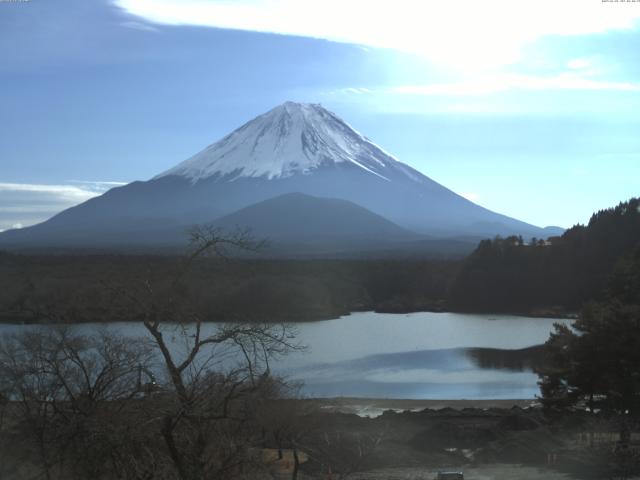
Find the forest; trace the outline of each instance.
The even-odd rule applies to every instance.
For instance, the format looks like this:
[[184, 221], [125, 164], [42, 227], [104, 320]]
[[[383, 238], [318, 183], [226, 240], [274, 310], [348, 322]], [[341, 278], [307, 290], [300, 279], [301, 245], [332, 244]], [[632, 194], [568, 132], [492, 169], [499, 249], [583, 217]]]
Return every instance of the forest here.
[[633, 250], [640, 242], [640, 199], [633, 198], [614, 207], [594, 213], [587, 225], [578, 225], [566, 231], [562, 236], [528, 241], [514, 236], [481, 241], [475, 250], [463, 263], [450, 288], [447, 300], [450, 308], [458, 311], [511, 312], [578, 312], [584, 303], [601, 295], [618, 260]]
[[[330, 473], [344, 479], [360, 469], [393, 464], [398, 455], [410, 462], [466, 461], [444, 447], [477, 449], [477, 461], [536, 464], [551, 451], [563, 451], [565, 468], [601, 479], [603, 474], [637, 472], [640, 462], [628, 449], [640, 415], [638, 332], [640, 305], [640, 200], [634, 199], [593, 215], [587, 226], [576, 226], [557, 238], [527, 241], [516, 237], [487, 239], [463, 262], [427, 260], [250, 260], [225, 256], [226, 245], [254, 248], [251, 238], [226, 236], [205, 228], [195, 231], [191, 248], [185, 256], [28, 256], [3, 253], [0, 257], [3, 320], [59, 323], [58, 328], [29, 330], [4, 337], [0, 343], [0, 475], [54, 478], [192, 479], [248, 477], [278, 470], [293, 479]], [[483, 311], [581, 311], [571, 329], [560, 324], [544, 346], [526, 352], [540, 379], [542, 409], [485, 411], [480, 409], [425, 411], [406, 416], [387, 413], [375, 420], [322, 412], [315, 403], [296, 401], [296, 385], [271, 374], [269, 361], [300, 349], [289, 321], [327, 318], [359, 310], [396, 311], [454, 309]], [[107, 331], [89, 337], [64, 327], [68, 322], [138, 320], [150, 334], [146, 341], [133, 341]], [[564, 449], [576, 436], [599, 429], [607, 434], [618, 428], [619, 448], [600, 457], [585, 449]], [[470, 352], [476, 360], [489, 365], [501, 360], [490, 352]], [[169, 334], [184, 343], [186, 350], [178, 354], [171, 350]], [[201, 326], [211, 320], [225, 321], [210, 331]], [[239, 360], [223, 369], [225, 358]]]
[[[640, 200], [635, 198], [593, 215], [587, 225], [576, 225], [559, 237], [525, 240], [514, 236], [483, 240], [472, 254], [464, 260], [446, 260], [410, 258], [362, 259], [287, 259], [216, 257], [203, 258], [191, 271], [187, 280], [189, 291], [209, 320], [258, 321], [303, 321], [333, 318], [355, 311], [371, 310], [381, 312], [442, 311], [509, 313], [554, 316], [578, 312], [584, 303], [600, 296], [618, 260], [640, 243]], [[133, 291], [148, 280], [163, 282], [180, 264], [182, 257], [155, 255], [23, 255], [0, 252], [0, 319], [5, 322], [20, 321], [76, 322], [101, 320], [108, 321], [128, 320], [110, 308], [109, 284], [128, 285]], [[60, 305], [67, 305], [63, 314]]]

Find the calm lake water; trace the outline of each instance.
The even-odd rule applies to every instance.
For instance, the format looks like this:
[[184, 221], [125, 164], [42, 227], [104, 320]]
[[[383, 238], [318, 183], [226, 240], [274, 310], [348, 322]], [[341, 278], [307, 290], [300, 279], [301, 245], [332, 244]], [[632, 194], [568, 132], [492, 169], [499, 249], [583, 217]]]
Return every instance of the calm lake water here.
[[[538, 394], [537, 377], [531, 370], [527, 361], [520, 361], [519, 353], [509, 351], [541, 344], [546, 340], [555, 323], [571, 323], [567, 320], [499, 315], [441, 313], [383, 314], [364, 311], [332, 320], [295, 324], [298, 331], [297, 341], [307, 346], [307, 351], [294, 353], [280, 360], [273, 366], [273, 370], [304, 383], [302, 395], [324, 397], [346, 396], [355, 397], [425, 399], [528, 399]], [[142, 337], [147, 334], [140, 323], [126, 323], [111, 324], [106, 327], [131, 337]], [[0, 335], [6, 334], [30, 327], [18, 325], [0, 325]], [[96, 324], [84, 324], [72, 327], [88, 334], [101, 327]], [[178, 342], [173, 346], [178, 351]]]

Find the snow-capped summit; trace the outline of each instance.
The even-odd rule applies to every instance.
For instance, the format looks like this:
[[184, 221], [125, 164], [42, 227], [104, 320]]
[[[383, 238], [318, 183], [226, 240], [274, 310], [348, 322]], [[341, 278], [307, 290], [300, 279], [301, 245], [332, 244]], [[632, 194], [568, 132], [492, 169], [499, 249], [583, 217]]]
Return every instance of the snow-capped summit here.
[[[91, 246], [176, 244], [184, 240], [184, 229], [198, 223], [252, 221], [248, 227], [271, 232], [314, 231], [306, 223], [324, 221], [319, 229], [323, 238], [341, 238], [353, 242], [353, 228], [372, 241], [389, 246], [390, 234], [399, 231], [441, 236], [486, 236], [518, 234], [541, 237], [548, 233], [542, 229], [488, 210], [465, 199], [408, 165], [397, 160], [352, 128], [335, 114], [316, 104], [286, 102], [249, 122], [187, 160], [147, 181], [133, 182], [66, 210], [39, 225], [23, 229], [0, 233], [0, 245], [62, 245]], [[317, 234], [312, 243], [321, 241]]]
[[353, 164], [369, 173], [385, 178], [385, 169], [398, 161], [351, 127], [336, 115], [318, 104], [287, 102], [255, 118], [185, 161], [155, 177], [155, 179], [172, 175], [185, 177], [194, 182], [214, 176], [226, 177], [230, 180], [245, 177], [285, 178], [295, 174], [308, 174], [322, 166], [344, 162]]

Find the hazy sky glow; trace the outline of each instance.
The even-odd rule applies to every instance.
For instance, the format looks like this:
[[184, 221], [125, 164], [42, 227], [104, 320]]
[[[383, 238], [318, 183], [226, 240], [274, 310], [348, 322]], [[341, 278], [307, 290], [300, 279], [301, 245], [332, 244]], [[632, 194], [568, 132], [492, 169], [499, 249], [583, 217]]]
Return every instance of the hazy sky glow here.
[[158, 24], [207, 26], [312, 37], [416, 53], [439, 64], [466, 70], [509, 64], [521, 59], [524, 46], [546, 35], [585, 35], [621, 29], [632, 29], [640, 13], [637, 7], [628, 3], [604, 10], [599, 3], [582, 0], [539, 0], [535, 2], [507, 0], [460, 0], [453, 2], [414, 0], [373, 1], [369, 0], [325, 0], [321, 1], [281, 0], [208, 1], [198, 0], [116, 0], [116, 4], [128, 12]]
[[334, 0], [207, 1], [203, 0], [32, 0], [28, 2], [0, 2], [0, 123], [0, 229], [32, 224], [121, 182], [147, 179], [181, 161], [253, 117], [286, 100], [322, 103], [390, 152], [446, 186], [491, 209], [540, 225], [556, 224], [564, 226], [587, 221], [591, 212], [640, 193], [640, 3], [593, 0], [492, 0], [455, 2]]

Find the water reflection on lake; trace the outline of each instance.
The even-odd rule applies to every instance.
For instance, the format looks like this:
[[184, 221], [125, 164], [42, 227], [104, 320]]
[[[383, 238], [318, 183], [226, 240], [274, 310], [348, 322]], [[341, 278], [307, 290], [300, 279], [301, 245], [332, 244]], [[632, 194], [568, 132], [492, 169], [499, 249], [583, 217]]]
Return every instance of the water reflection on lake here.
[[[566, 320], [531, 318], [513, 316], [445, 313], [381, 314], [365, 311], [333, 320], [297, 324], [298, 341], [308, 347], [306, 352], [292, 354], [274, 364], [272, 369], [304, 384], [302, 393], [309, 396], [331, 397], [336, 396], [421, 399], [474, 399], [533, 398], [538, 392], [537, 377], [530, 369], [539, 357], [539, 350], [526, 348], [545, 342], [555, 322], [570, 323]], [[107, 326], [131, 337], [146, 336], [143, 326], [131, 321]], [[30, 327], [14, 325], [0, 325], [0, 335]], [[87, 334], [100, 327], [96, 324], [84, 324], [72, 327]], [[180, 347], [176, 340], [173, 347], [177, 351]]]

